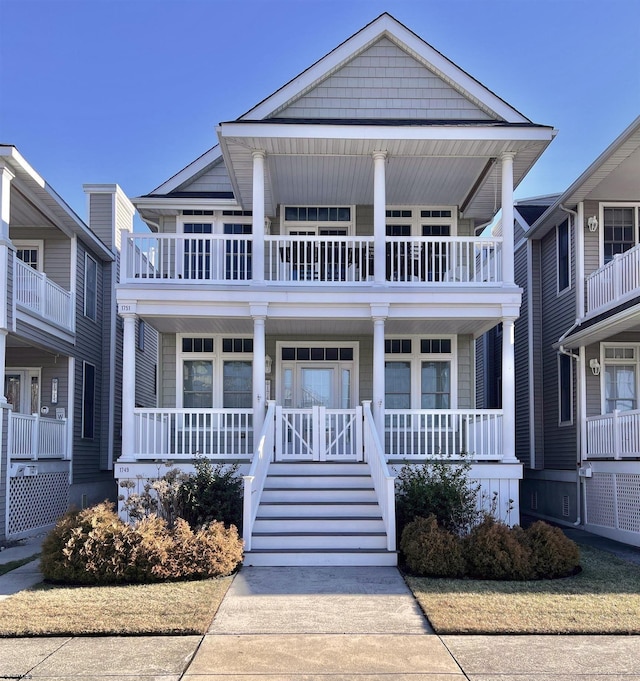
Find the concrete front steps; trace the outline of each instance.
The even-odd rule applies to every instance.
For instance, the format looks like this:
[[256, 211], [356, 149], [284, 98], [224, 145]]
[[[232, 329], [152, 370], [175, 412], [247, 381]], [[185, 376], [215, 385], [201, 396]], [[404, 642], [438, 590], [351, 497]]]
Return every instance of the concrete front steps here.
[[259, 506], [253, 531], [251, 551], [245, 553], [244, 564], [258, 566], [328, 566], [335, 565], [368, 566], [388, 566], [397, 564], [397, 554], [386, 550], [387, 538], [372, 479], [367, 463], [291, 462], [292, 463], [271, 463]]

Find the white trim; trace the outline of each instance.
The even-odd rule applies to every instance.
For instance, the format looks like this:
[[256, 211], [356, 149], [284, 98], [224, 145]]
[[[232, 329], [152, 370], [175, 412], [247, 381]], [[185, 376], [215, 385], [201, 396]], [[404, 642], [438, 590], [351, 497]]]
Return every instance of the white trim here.
[[[636, 367], [635, 376], [635, 390], [636, 410], [640, 404], [640, 343], [631, 341], [627, 342], [614, 341], [616, 342], [601, 341], [599, 345], [600, 364], [601, 368], [600, 377], [600, 382], [601, 414], [613, 413], [606, 411], [605, 379], [606, 375], [606, 365], [633, 365]], [[620, 347], [633, 348], [635, 352], [635, 359], [622, 359], [606, 358], [606, 348], [615, 348]]]
[[[222, 158], [222, 151], [219, 144], [214, 146], [177, 173], [153, 190], [150, 194], [165, 194], [174, 190], [196, 175], [196, 174], [214, 164], [217, 160]], [[134, 204], [140, 211], [139, 199], [149, 199], [151, 197], [141, 197], [132, 200]]]

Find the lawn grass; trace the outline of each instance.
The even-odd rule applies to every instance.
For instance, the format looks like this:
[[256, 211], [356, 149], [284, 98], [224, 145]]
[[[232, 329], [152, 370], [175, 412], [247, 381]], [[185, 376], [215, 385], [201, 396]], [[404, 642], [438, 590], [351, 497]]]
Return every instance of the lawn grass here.
[[205, 634], [231, 582], [232, 577], [198, 581], [103, 587], [72, 587], [41, 584], [30, 590], [20, 592], [0, 602], [0, 636], [73, 635], [172, 635]]
[[580, 546], [582, 573], [572, 577], [554, 580], [511, 582], [419, 578], [407, 575], [405, 579], [437, 634], [640, 634], [640, 567], [609, 554], [587, 546]]

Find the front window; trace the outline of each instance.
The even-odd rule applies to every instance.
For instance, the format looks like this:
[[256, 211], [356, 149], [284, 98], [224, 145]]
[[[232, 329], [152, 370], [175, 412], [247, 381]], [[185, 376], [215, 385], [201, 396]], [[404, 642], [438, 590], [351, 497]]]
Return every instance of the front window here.
[[633, 346], [617, 345], [604, 347], [604, 407], [605, 413], [611, 413], [615, 411], [633, 411], [638, 409], [638, 398], [640, 374], [640, 346]]
[[604, 209], [603, 213], [604, 225], [604, 247], [603, 255], [605, 264], [612, 260], [615, 255], [621, 254], [634, 247], [638, 242], [638, 207], [609, 207]]

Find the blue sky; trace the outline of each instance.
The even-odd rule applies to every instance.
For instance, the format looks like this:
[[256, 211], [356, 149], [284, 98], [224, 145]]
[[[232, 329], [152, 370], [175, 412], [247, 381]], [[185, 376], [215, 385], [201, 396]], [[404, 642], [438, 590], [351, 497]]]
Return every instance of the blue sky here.
[[217, 123], [235, 119], [386, 10], [442, 53], [536, 123], [555, 126], [559, 135], [515, 193], [518, 198], [562, 191], [640, 114], [640, 2], [633, 0], [0, 0], [0, 143], [12, 143], [82, 218], [86, 216], [82, 183], [118, 182], [130, 197], [147, 193], [215, 144]]

